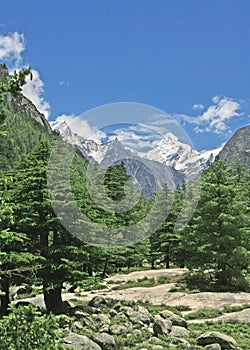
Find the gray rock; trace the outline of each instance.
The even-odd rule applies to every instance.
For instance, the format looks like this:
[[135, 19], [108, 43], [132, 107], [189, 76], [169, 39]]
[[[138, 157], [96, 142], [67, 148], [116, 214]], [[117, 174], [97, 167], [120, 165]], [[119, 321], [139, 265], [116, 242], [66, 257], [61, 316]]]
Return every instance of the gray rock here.
[[118, 313], [113, 318], [113, 320], [118, 323], [121, 322], [125, 323], [125, 322], [129, 321], [128, 320], [124, 313], [120, 312]]
[[149, 338], [148, 342], [151, 344], [155, 344], [155, 343], [160, 341], [161, 340], [157, 337], [153, 336], [154, 337]]
[[89, 306], [96, 308], [100, 308], [102, 306], [107, 304], [107, 300], [104, 298], [100, 296], [95, 296], [94, 298], [89, 301]]
[[174, 326], [178, 326], [188, 328], [188, 324], [186, 320], [183, 318], [179, 316], [168, 310], [163, 310], [160, 314], [160, 316], [171, 321]]
[[169, 320], [164, 319], [158, 315], [157, 314], [154, 318], [154, 322], [153, 327], [154, 333], [156, 336], [159, 335], [168, 336], [171, 330], [172, 326], [172, 322]]
[[203, 349], [208, 350], [221, 350], [221, 348], [220, 344], [216, 343], [214, 344], [213, 344], [205, 346], [205, 348]]
[[170, 331], [170, 336], [172, 336], [182, 338], [188, 338], [190, 335], [190, 330], [189, 332], [186, 328], [178, 326], [172, 326], [171, 333]]
[[75, 350], [102, 350], [100, 346], [87, 337], [83, 335], [73, 334], [75, 333], [70, 333], [65, 339], [64, 341], [67, 346]]
[[110, 324], [110, 322], [111, 322], [109, 317], [107, 316], [109, 315], [103, 314], [96, 314], [92, 315], [93, 320], [97, 321], [103, 324]]
[[83, 325], [79, 321], [75, 321], [77, 322], [74, 322], [72, 330], [77, 333], [78, 330], [80, 330], [84, 329]]
[[118, 312], [114, 309], [111, 309], [109, 312], [110, 317], [112, 317], [116, 316]]
[[103, 350], [109, 350], [116, 349], [116, 344], [113, 336], [107, 333], [100, 333], [102, 334], [98, 334], [94, 339], [96, 343], [100, 345]]
[[219, 332], [206, 332], [198, 337], [197, 340], [197, 344], [203, 346], [209, 345], [217, 343], [220, 345], [222, 350], [236, 350], [238, 349], [236, 341], [231, 337]]
[[133, 315], [135, 312], [135, 310], [131, 307], [127, 306], [124, 306], [120, 307], [119, 311], [123, 313], [128, 317]]
[[153, 321], [153, 317], [149, 314], [145, 314], [141, 313], [138, 311], [134, 311], [132, 315], [129, 316], [129, 320], [134, 324], [138, 324], [143, 326], [144, 324], [149, 325], [151, 324], [149, 323]]
[[109, 327], [109, 332], [110, 334], [119, 335], [126, 335], [128, 333], [128, 329], [124, 326], [122, 325], [114, 324]]

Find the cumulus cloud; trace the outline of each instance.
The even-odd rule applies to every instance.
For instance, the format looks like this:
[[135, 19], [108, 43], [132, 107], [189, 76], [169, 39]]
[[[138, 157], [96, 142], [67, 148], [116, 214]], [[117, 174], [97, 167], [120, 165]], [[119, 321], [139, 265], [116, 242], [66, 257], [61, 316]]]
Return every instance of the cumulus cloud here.
[[21, 55], [22, 53], [25, 49], [25, 39], [23, 34], [22, 33], [14, 32], [15, 33], [10, 33], [6, 35], [0, 35], [0, 60], [3, 60], [16, 67], [20, 64], [22, 59]]
[[33, 79], [31, 81], [28, 77], [27, 82], [23, 87], [23, 92], [24, 96], [25, 96], [31, 100], [39, 111], [44, 114], [45, 117], [48, 118], [50, 113], [50, 106], [49, 102], [46, 101], [43, 96], [44, 90], [44, 83], [40, 77], [40, 73], [36, 70], [32, 70]]
[[230, 122], [233, 118], [243, 116], [239, 111], [241, 108], [241, 104], [237, 101], [228, 97], [224, 97], [214, 96], [212, 100], [213, 104], [206, 109], [203, 113], [195, 117], [189, 116], [182, 114], [176, 115], [179, 119], [195, 125], [194, 131], [197, 133], [209, 132], [213, 132], [217, 134], [226, 134], [231, 132], [230, 126]]

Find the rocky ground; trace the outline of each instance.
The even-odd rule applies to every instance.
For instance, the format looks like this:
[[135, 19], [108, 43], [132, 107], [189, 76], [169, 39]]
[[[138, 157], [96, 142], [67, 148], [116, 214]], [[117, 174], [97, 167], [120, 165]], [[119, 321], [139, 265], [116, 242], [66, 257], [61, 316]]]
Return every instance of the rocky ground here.
[[[70, 327], [67, 322], [61, 327], [68, 332], [65, 341], [68, 347], [72, 349], [84, 350], [133, 349], [139, 350], [154, 349], [181, 349], [232, 350], [239, 349], [235, 341], [225, 335], [217, 332], [193, 333], [188, 328], [190, 324], [210, 322], [227, 321], [232, 320], [245, 323], [250, 323], [250, 308], [235, 312], [226, 313], [212, 319], [195, 319], [187, 321], [183, 318], [185, 314], [205, 308], [221, 309], [226, 306], [250, 304], [250, 293], [186, 293], [170, 291], [174, 283], [161, 284], [151, 287], [136, 287], [124, 289], [112, 290], [117, 285], [121, 288], [122, 284], [131, 281], [139, 281], [146, 277], [157, 279], [162, 276], [169, 277], [179, 276], [187, 271], [183, 269], [163, 269], [159, 270], [141, 271], [128, 274], [113, 276], [105, 279], [106, 289], [95, 291], [77, 291], [73, 293], [63, 293], [63, 299], [70, 302], [72, 306], [76, 307], [76, 319]], [[154, 305], [161, 305], [180, 307], [185, 307], [190, 310], [177, 315], [166, 310], [153, 314], [140, 304], [144, 301]], [[38, 306], [44, 306], [42, 294], [32, 298], [22, 299]]]

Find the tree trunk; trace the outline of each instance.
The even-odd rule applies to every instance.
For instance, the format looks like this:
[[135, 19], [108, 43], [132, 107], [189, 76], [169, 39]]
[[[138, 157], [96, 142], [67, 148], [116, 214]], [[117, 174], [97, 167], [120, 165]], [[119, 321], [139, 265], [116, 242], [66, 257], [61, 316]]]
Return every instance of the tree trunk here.
[[1, 281], [1, 291], [5, 293], [5, 294], [0, 296], [0, 316], [4, 316], [8, 315], [8, 308], [10, 303], [9, 292], [9, 280], [7, 277], [3, 277]]
[[168, 269], [170, 268], [170, 251], [169, 244], [166, 248], [165, 253], [165, 260], [164, 258], [165, 262], [165, 268]]
[[109, 259], [107, 258], [105, 262], [104, 269], [103, 270], [102, 277], [105, 278], [107, 273], [108, 263], [109, 263]]
[[44, 296], [44, 300], [46, 307], [48, 311], [53, 313], [57, 315], [60, 314], [65, 313], [65, 307], [62, 298], [62, 285], [59, 286], [52, 289], [46, 289], [46, 287], [44, 287], [44, 292], [43, 290]]

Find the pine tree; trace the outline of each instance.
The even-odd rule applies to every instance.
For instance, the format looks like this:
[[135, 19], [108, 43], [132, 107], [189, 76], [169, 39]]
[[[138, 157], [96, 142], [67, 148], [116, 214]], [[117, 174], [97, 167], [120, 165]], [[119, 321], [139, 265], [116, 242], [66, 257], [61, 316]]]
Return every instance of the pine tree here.
[[245, 198], [242, 197], [242, 193], [239, 189], [240, 184], [238, 180], [238, 175], [221, 160], [217, 160], [204, 173], [202, 179], [201, 197], [197, 209], [193, 218], [185, 232], [186, 235], [185, 240], [186, 245], [189, 250], [189, 259], [187, 263], [188, 267], [194, 268], [198, 268], [202, 270], [213, 269], [216, 275], [218, 282], [222, 285], [232, 284], [241, 274], [243, 269], [249, 265], [250, 260], [249, 247], [249, 234], [247, 234], [245, 225], [246, 205]]

